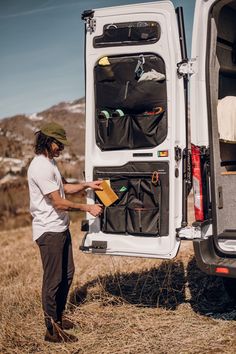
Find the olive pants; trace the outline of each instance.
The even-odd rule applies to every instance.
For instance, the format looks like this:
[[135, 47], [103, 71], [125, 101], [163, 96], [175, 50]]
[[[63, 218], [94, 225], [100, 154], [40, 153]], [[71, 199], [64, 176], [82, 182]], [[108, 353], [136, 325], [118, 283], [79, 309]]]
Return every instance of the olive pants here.
[[39, 247], [42, 261], [43, 269], [42, 298], [42, 305], [44, 313], [46, 326], [50, 331], [52, 328], [52, 320], [56, 322], [61, 321], [63, 312], [65, 308], [68, 294], [72, 281], [74, 273], [74, 266], [72, 248], [70, 231], [68, 230], [62, 232], [47, 232], [41, 235], [36, 241]]

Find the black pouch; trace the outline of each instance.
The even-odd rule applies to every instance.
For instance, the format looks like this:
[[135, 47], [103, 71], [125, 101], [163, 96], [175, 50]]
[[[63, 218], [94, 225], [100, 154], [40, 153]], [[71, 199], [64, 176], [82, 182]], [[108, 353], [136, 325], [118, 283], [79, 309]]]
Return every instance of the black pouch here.
[[111, 182], [111, 186], [114, 191], [118, 196], [119, 197], [118, 201], [115, 202], [116, 205], [127, 205], [128, 199], [128, 193], [130, 186], [129, 180], [127, 178], [117, 177], [109, 181]]
[[103, 223], [102, 231], [109, 233], [126, 233], [126, 206], [122, 205], [115, 205], [117, 206], [112, 206], [105, 208], [104, 212], [104, 216]]
[[132, 148], [133, 144], [133, 139], [131, 131], [130, 117], [126, 115], [121, 117], [97, 118], [97, 125], [98, 127], [96, 131], [96, 137], [97, 145], [103, 150], [110, 150], [123, 149], [128, 148], [128, 149]]
[[130, 185], [128, 202], [127, 213], [127, 231], [129, 234], [140, 235], [147, 235], [158, 236], [160, 232], [160, 217], [159, 213], [161, 201], [161, 188], [160, 181], [156, 184], [152, 184], [151, 175], [147, 178], [134, 179], [130, 181]]
[[118, 177], [110, 180], [111, 186], [114, 191], [118, 196], [119, 198], [112, 206], [105, 208], [104, 213], [102, 231], [106, 233], [126, 233], [126, 207], [128, 199], [129, 183], [128, 179]]
[[148, 235], [157, 236], [159, 233], [159, 208], [132, 208], [128, 207], [127, 210], [127, 231], [129, 234], [140, 235]]
[[139, 114], [146, 111], [151, 111], [154, 107], [161, 106], [166, 106], [166, 99], [165, 82], [162, 83], [154, 81], [140, 81], [142, 82], [132, 81], [129, 85], [126, 97], [121, 103], [120, 101], [120, 106], [129, 113], [135, 114]]
[[133, 144], [134, 148], [143, 147], [149, 147], [156, 146], [165, 139], [166, 134], [165, 130], [162, 134], [159, 128], [160, 123], [166, 113], [163, 110], [161, 113], [157, 114], [148, 115], [148, 114], [137, 115], [132, 117], [132, 126], [131, 128], [133, 136]]

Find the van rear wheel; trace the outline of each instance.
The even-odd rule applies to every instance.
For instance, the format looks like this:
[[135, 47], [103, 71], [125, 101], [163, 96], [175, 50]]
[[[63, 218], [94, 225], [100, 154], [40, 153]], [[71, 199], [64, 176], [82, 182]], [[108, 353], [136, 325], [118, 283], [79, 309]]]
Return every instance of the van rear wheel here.
[[236, 278], [223, 278], [223, 281], [225, 289], [227, 292], [230, 298], [236, 303]]

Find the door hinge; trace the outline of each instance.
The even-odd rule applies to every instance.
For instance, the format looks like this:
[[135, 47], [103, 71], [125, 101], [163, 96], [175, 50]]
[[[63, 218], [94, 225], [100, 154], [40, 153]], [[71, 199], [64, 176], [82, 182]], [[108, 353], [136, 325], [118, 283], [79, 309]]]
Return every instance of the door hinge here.
[[94, 17], [94, 11], [92, 10], [88, 10], [84, 11], [81, 17], [86, 23], [86, 31], [90, 33], [90, 34], [94, 32], [95, 32], [96, 28], [96, 19]]
[[179, 77], [185, 77], [189, 78], [189, 77], [197, 72], [196, 62], [196, 58], [188, 60], [186, 60], [180, 61], [182, 62], [177, 63], [177, 72]]

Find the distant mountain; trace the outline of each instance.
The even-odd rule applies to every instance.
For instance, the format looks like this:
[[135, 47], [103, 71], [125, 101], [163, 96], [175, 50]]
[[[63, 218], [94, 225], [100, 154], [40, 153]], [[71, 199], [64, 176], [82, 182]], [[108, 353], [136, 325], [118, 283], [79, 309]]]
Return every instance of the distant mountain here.
[[31, 220], [29, 212], [29, 199], [26, 175], [28, 166], [34, 155], [34, 133], [38, 131], [43, 123], [54, 121], [57, 122], [63, 126], [67, 133], [68, 140], [70, 140], [70, 146], [65, 148], [61, 156], [57, 159], [59, 168], [64, 177], [68, 179], [83, 180], [84, 161], [85, 127], [85, 100], [83, 98], [70, 102], [62, 102], [44, 111], [28, 115], [18, 115], [0, 120], [0, 229], [8, 229], [28, 225]]
[[[60, 160], [60, 164], [64, 170], [64, 162], [70, 160], [77, 165], [84, 161], [84, 155], [85, 109], [85, 100], [84, 98], [69, 102], [62, 102], [44, 111], [28, 115], [17, 115], [0, 121], [0, 184], [7, 182], [6, 175], [10, 174], [13, 176], [25, 174], [23, 170], [27, 165], [34, 155], [33, 149], [34, 139], [34, 133], [39, 130], [42, 124], [53, 121], [57, 122], [63, 126], [71, 143], [69, 147], [65, 149]], [[72, 175], [71, 166], [68, 166], [69, 171], [65, 174]]]

